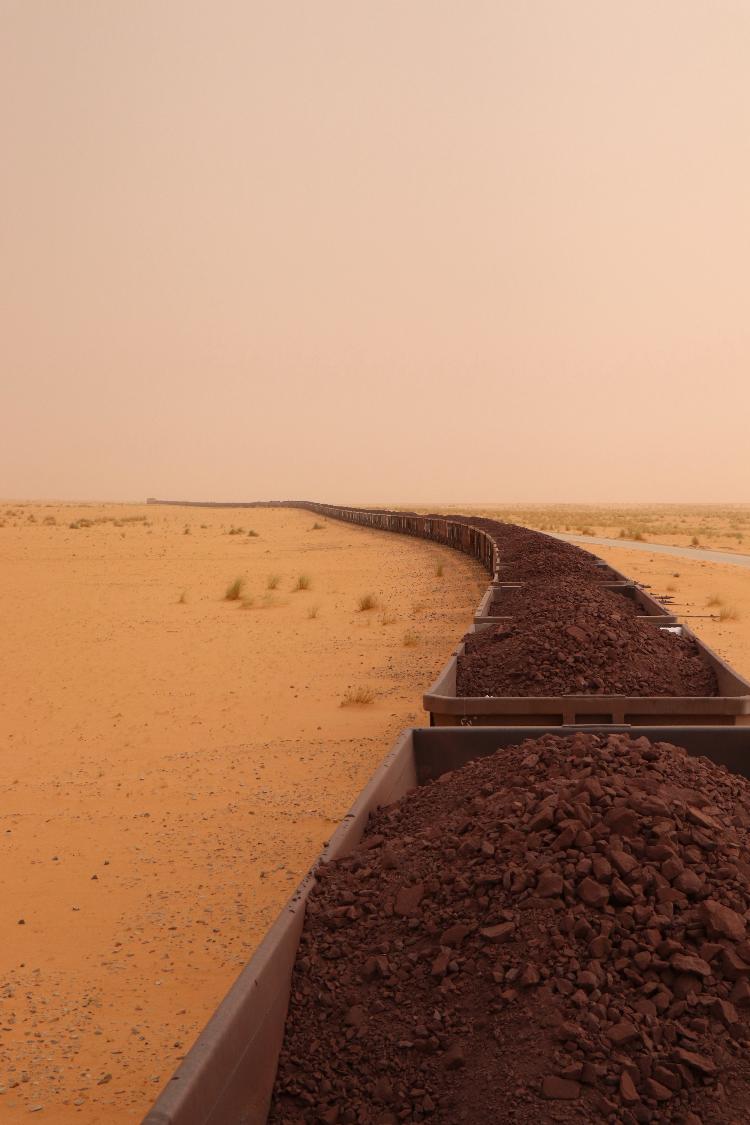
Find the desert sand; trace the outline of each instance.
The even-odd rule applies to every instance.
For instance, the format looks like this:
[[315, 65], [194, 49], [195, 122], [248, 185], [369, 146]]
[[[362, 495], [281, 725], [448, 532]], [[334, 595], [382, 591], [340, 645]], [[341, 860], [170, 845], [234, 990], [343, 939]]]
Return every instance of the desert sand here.
[[[1, 979], [0, 1122], [20, 1120], [31, 1110], [56, 1124], [138, 1122], [210, 1015], [311, 861], [403, 726], [421, 723], [420, 695], [467, 627], [487, 580], [477, 563], [451, 551], [414, 540], [318, 520], [303, 511], [7, 504], [0, 508], [0, 577], [3, 619], [0, 766], [4, 860], [0, 874]], [[225, 588], [240, 575], [246, 600], [224, 601]], [[345, 692], [373, 692], [371, 704], [342, 706]], [[358, 599], [373, 594], [379, 607], [360, 613]], [[293, 591], [300, 575], [310, 576], [310, 589]]]
[[623, 573], [649, 587], [656, 596], [671, 599], [670, 607], [693, 631], [746, 678], [750, 679], [750, 574], [746, 568], [731, 564], [717, 564], [620, 548], [596, 546], [591, 550]]

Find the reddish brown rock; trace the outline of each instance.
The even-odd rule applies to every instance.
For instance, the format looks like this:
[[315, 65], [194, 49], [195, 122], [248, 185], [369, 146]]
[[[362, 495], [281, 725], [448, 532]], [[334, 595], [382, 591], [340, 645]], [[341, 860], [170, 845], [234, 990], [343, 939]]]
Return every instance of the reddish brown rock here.
[[665, 1102], [670, 1100], [673, 1096], [673, 1091], [652, 1078], [647, 1078], [644, 1085], [645, 1095], [659, 1102]]
[[561, 895], [563, 890], [563, 878], [558, 872], [547, 870], [541, 874], [536, 887], [536, 893], [541, 897], [556, 897]]
[[516, 928], [514, 922], [506, 922], [494, 926], [482, 928], [480, 931], [481, 936], [486, 940], [495, 944], [501, 944], [511, 939], [515, 932]]
[[447, 928], [442, 934], [440, 938], [440, 944], [444, 946], [458, 946], [470, 932], [470, 927], [460, 923]]
[[699, 976], [709, 976], [711, 973], [711, 967], [706, 961], [699, 957], [678, 953], [674, 953], [670, 959], [670, 963], [675, 970], [679, 973], [695, 974]]
[[579, 1082], [556, 1076], [551, 1075], [544, 1078], [542, 1084], [542, 1097], [549, 1100], [574, 1100], [580, 1097], [581, 1090]]
[[599, 883], [587, 876], [578, 886], [577, 891], [578, 896], [587, 906], [598, 907], [603, 907], [609, 900], [609, 890], [607, 886]]
[[639, 1096], [634, 1083], [630, 1075], [627, 1071], [623, 1071], [620, 1077], [619, 1086], [619, 1094], [621, 1099], [624, 1104], [629, 1106], [637, 1104], [640, 1100]]
[[628, 1020], [623, 1020], [616, 1024], [608, 1030], [607, 1035], [610, 1040], [616, 1047], [620, 1047], [638, 1038], [639, 1034], [638, 1030], [634, 1024]]
[[705, 926], [709, 936], [726, 937], [736, 941], [742, 941], [746, 935], [746, 925], [744, 919], [731, 908], [718, 902], [712, 898], [708, 898], [700, 905], [700, 916]]
[[424, 895], [424, 885], [421, 883], [414, 884], [403, 886], [397, 891], [394, 908], [395, 913], [402, 916], [410, 916], [415, 914]]
[[448, 1048], [443, 1055], [442, 1062], [447, 1069], [456, 1069], [465, 1065], [465, 1055], [463, 1045], [459, 1042], [454, 1042]]
[[628, 877], [639, 865], [638, 860], [629, 853], [621, 850], [611, 850], [608, 854], [610, 861], [622, 877]]
[[675, 1061], [682, 1063], [694, 1070], [706, 1076], [715, 1075], [717, 1068], [715, 1062], [709, 1057], [681, 1048], [676, 1048], [673, 1053]]

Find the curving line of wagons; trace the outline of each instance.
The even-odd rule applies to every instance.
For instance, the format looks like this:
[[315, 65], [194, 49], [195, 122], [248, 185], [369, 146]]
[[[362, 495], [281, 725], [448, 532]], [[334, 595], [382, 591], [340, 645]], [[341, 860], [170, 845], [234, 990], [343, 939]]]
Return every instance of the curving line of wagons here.
[[[584, 725], [594, 733], [636, 725], [651, 740], [667, 740], [750, 778], [750, 684], [701, 641], [695, 639], [704, 659], [714, 668], [720, 693], [703, 698], [590, 696], [465, 698], [456, 694], [456, 668], [460, 644], [423, 698], [431, 727], [404, 731], [298, 887], [141, 1125], [261, 1125], [266, 1122], [283, 1035], [293, 966], [304, 919], [305, 903], [314, 884], [316, 867], [352, 850], [364, 833], [370, 811], [474, 759], [523, 740]], [[491, 583], [474, 616], [473, 629], [483, 629], [503, 619], [492, 607], [502, 608], [503, 593], [520, 585], [503, 579], [503, 524], [487, 519], [336, 506], [310, 501], [273, 501], [267, 505], [304, 508], [322, 516], [378, 530], [410, 535], [449, 546], [476, 558], [491, 576]], [[659, 600], [590, 554], [583, 551], [588, 565], [597, 565], [604, 586], [633, 600], [652, 626], [691, 634]], [[262, 501], [240, 506], [265, 506]]]

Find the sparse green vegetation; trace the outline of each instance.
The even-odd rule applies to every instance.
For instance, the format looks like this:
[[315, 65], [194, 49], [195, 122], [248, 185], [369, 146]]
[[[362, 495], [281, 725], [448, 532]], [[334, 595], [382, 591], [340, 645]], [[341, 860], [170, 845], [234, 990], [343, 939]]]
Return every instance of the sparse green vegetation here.
[[245, 585], [245, 581], [244, 577], [237, 577], [226, 589], [224, 597], [226, 601], [236, 601], [241, 598]]
[[370, 688], [362, 687], [354, 689], [347, 689], [341, 701], [341, 706], [344, 707], [354, 705], [364, 705], [372, 703], [375, 698], [375, 694]]

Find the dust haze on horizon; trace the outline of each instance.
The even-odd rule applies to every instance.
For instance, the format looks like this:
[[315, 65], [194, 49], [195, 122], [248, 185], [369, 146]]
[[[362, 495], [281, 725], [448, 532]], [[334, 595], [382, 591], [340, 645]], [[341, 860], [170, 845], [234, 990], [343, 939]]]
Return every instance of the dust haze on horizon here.
[[147, 496], [207, 500], [308, 497], [344, 502], [491, 503], [749, 502], [750, 327], [747, 275], [750, 239], [750, 6], [737, 0], [638, 0], [626, 6], [611, 0], [500, 0], [293, 4], [283, 0], [156, 0], [148, 4], [3, 0], [0, 4], [0, 139], [5, 162], [0, 185], [0, 495], [25, 499], [142, 500]]

